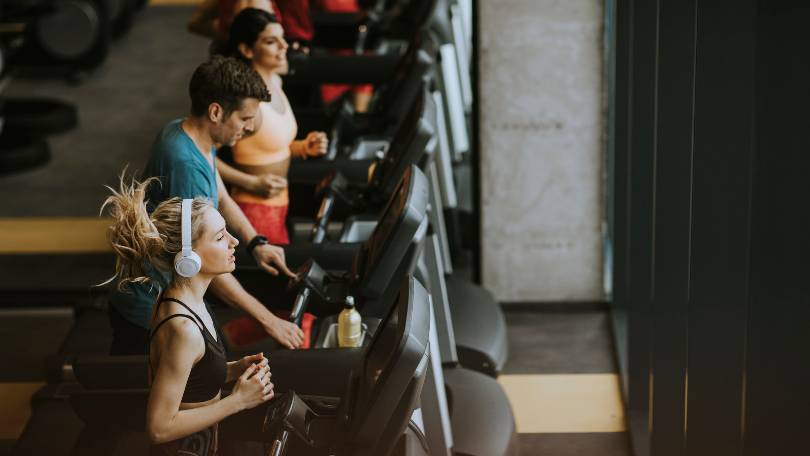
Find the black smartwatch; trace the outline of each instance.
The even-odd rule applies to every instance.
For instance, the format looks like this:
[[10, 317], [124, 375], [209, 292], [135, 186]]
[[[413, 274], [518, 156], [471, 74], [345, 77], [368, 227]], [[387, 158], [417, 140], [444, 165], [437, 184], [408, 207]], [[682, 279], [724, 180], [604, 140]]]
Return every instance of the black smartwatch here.
[[246, 248], [248, 253], [252, 254], [253, 250], [259, 245], [263, 245], [268, 244], [268, 240], [265, 236], [261, 235], [256, 235], [248, 244]]

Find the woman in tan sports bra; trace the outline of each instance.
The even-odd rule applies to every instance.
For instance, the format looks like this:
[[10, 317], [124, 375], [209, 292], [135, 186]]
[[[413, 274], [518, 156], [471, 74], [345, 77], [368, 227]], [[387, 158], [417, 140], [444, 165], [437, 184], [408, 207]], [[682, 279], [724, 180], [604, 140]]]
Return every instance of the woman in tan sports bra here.
[[227, 48], [228, 53], [249, 63], [264, 78], [271, 96], [271, 101], [261, 103], [256, 122], [256, 130], [233, 146], [234, 168], [218, 160], [217, 167], [224, 181], [232, 185], [231, 195], [259, 233], [267, 237], [271, 244], [289, 244], [289, 239], [286, 226], [286, 219], [289, 202], [286, 178], [291, 158], [304, 158], [324, 155], [327, 149], [328, 140], [324, 132], [310, 132], [304, 140], [296, 140], [297, 124], [289, 103], [281, 87], [281, 79], [278, 73], [287, 69], [286, 53], [287, 45], [283, 37], [284, 32], [274, 15], [263, 10], [247, 8], [235, 17], [231, 26]]

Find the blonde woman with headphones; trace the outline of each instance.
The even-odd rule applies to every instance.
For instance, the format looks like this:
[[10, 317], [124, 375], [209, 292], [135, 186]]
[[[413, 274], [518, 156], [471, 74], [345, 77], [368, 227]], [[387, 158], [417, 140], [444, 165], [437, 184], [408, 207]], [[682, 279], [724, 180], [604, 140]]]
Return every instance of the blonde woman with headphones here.
[[[143, 265], [148, 264], [173, 278], [161, 292], [152, 314], [148, 351], [151, 388], [147, 409], [147, 432], [153, 443], [150, 455], [216, 456], [219, 445], [217, 424], [225, 418], [240, 411], [255, 407], [271, 399], [274, 393], [267, 359], [260, 353], [227, 363], [224, 346], [213, 319], [202, 297], [215, 276], [232, 272], [235, 266], [234, 249], [239, 242], [227, 231], [225, 220], [209, 200], [202, 198], [187, 199], [171, 198], [158, 205], [151, 214], [146, 211], [145, 196], [147, 187], [155, 178], [139, 183], [125, 184], [122, 177], [120, 189], [107, 198], [101, 210], [107, 207], [114, 221], [108, 236], [117, 256], [114, 280], [119, 288], [129, 283], [147, 283], [151, 280]], [[221, 386], [230, 381], [236, 381], [232, 394], [222, 399]]]

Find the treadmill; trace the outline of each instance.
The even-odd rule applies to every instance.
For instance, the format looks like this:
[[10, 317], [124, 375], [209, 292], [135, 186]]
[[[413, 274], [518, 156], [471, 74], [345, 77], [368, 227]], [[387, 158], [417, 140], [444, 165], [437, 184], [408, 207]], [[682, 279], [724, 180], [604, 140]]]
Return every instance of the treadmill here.
[[349, 135], [372, 134], [392, 135], [397, 123], [401, 121], [417, 94], [420, 83], [427, 78], [434, 63], [436, 52], [429, 47], [429, 42], [417, 36], [399, 61], [391, 74], [386, 76], [374, 93], [367, 112], [363, 113], [356, 112], [352, 103], [341, 98], [324, 108], [313, 108], [294, 106], [300, 132], [315, 130], [330, 131], [330, 140], [337, 136], [352, 139]]
[[[417, 167], [411, 166], [403, 175], [388, 203], [382, 211], [377, 225], [365, 242], [315, 244], [303, 247], [311, 260], [305, 263], [299, 271], [298, 279], [291, 283], [292, 288], [312, 290], [306, 294], [307, 302], [296, 302], [291, 313], [290, 321], [299, 322], [305, 309], [320, 317], [328, 317], [339, 313], [346, 295], [353, 295], [360, 311], [381, 318], [385, 313], [399, 282], [394, 277], [406, 274], [415, 268], [415, 258], [408, 258], [408, 252], [413, 248], [412, 244], [421, 242], [427, 225], [428, 187], [427, 179]], [[265, 288], [269, 278], [264, 270], [255, 265], [248, 267], [239, 267], [234, 273], [245, 288], [254, 295], [264, 295], [272, 291]], [[229, 344], [231, 355], [239, 358], [244, 354], [274, 350], [278, 348], [273, 340], [264, 340], [240, 346]], [[214, 313], [220, 325], [227, 325], [231, 320], [243, 316], [240, 310], [229, 308], [217, 308]], [[325, 337], [316, 324], [312, 342]], [[331, 266], [332, 273], [320, 266], [321, 261]], [[345, 230], [353, 230], [352, 224], [344, 224]], [[343, 266], [339, 271], [335, 268], [340, 262]], [[376, 324], [370, 328], [371, 333]]]
[[[407, 166], [416, 162], [429, 178], [430, 191], [431, 223], [441, 242], [443, 272], [448, 275], [451, 271], [451, 261], [444, 218], [443, 199], [444, 188], [441, 183], [441, 169], [448, 166], [448, 152], [442, 125], [442, 112], [423, 84], [422, 94], [402, 125], [411, 128], [399, 128], [404, 133], [391, 142], [391, 148], [377, 164], [372, 181], [378, 184], [365, 190], [364, 197], [348, 202], [352, 212], [361, 212], [370, 206], [369, 202], [380, 199], [379, 195], [390, 195], [395, 178]], [[450, 276], [445, 276], [445, 283], [448, 300], [453, 311], [453, 322], [459, 361], [465, 366], [496, 377], [508, 360], [508, 347], [506, 323], [499, 305], [490, 292], [483, 288], [470, 282]], [[346, 227], [340, 237], [340, 243], [364, 241], [372, 230], [377, 219], [373, 216], [360, 215], [347, 218], [354, 227], [351, 231]], [[294, 265], [303, 256], [295, 252], [301, 247], [294, 245], [286, 249], [288, 257]], [[325, 173], [331, 162], [321, 162], [316, 165], [320, 168], [319, 173]], [[410, 145], [403, 147], [409, 131], [416, 131]], [[347, 166], [364, 166], [361, 161], [351, 160], [342, 162]], [[427, 153], [419, 154], [420, 146], [426, 148]], [[439, 132], [437, 137], [432, 136], [431, 132]], [[341, 264], [331, 260], [332, 265]]]
[[[424, 162], [425, 152], [431, 153], [434, 149], [436, 108], [423, 83], [420, 83], [412, 104], [408, 108], [390, 138], [370, 137], [356, 137], [351, 147], [331, 149], [327, 156], [317, 159], [292, 162], [287, 180], [296, 187], [301, 195], [311, 195], [313, 190], [325, 177], [336, 171], [341, 173], [352, 187], [364, 191], [363, 199], [378, 207], [385, 202], [405, 169], [411, 164], [420, 164]], [[361, 199], [350, 202], [354, 210], [364, 210]], [[300, 214], [300, 208], [295, 212]]]
[[[402, 198], [404, 180], [378, 223], [373, 224], [373, 234], [365, 244], [367, 253], [365, 264], [377, 264], [376, 273], [396, 283], [416, 269], [423, 283], [428, 284], [435, 313], [436, 341], [430, 355], [437, 362], [432, 371], [430, 393], [423, 401], [427, 443], [431, 449], [431, 454], [441, 454], [451, 450], [460, 454], [506, 456], [516, 453], [516, 429], [510, 404], [500, 385], [489, 375], [462, 367], [454, 336], [454, 325], [448, 300], [447, 288], [438, 247], [438, 238], [427, 225], [428, 217], [423, 219], [404, 256], [398, 256], [400, 263], [397, 267], [390, 261], [384, 265], [377, 259], [394, 260], [393, 256], [388, 254], [383, 243], [379, 243], [381, 230], [388, 230], [396, 218], [387, 216], [398, 211], [391, 211], [392, 205], [404, 206], [409, 203], [395, 203]], [[335, 296], [334, 303], [339, 304], [346, 293], [340, 288], [330, 288], [331, 280], [323, 280], [324, 272], [313, 273], [310, 265], [302, 269], [302, 289], [291, 318], [295, 320], [319, 296]], [[364, 324], [372, 335], [379, 324], [379, 316], [385, 314], [391, 299], [366, 300], [363, 307], [358, 305]], [[318, 334], [313, 344], [314, 348], [331, 347], [336, 318], [332, 315], [318, 319]], [[362, 234], [370, 226], [365, 223], [346, 222], [342, 237], [343, 241]], [[411, 167], [411, 174], [419, 177], [425, 187], [428, 179], [415, 167]], [[272, 359], [278, 356], [296, 356], [296, 352], [284, 351], [271, 354]], [[420, 210], [433, 203], [420, 200]], [[417, 217], [413, 217], [412, 226], [416, 226]], [[261, 346], [252, 346], [253, 351], [259, 350]], [[355, 258], [353, 264], [364, 264]], [[384, 290], [384, 285], [380, 283], [376, 287]]]
[[[419, 423], [411, 420], [417, 407], [427, 372], [430, 319], [429, 294], [413, 278], [407, 278], [399, 287], [393, 303], [367, 347], [350, 349], [328, 349], [278, 353], [271, 360], [276, 397], [266, 405], [234, 415], [220, 423], [221, 438], [261, 442], [276, 455], [290, 454], [335, 455], [427, 455], [426, 441]], [[75, 375], [63, 383], [65, 400], [59, 404], [84, 422], [85, 430], [57, 451], [42, 438], [53, 430], [28, 427], [13, 451], [12, 455], [47, 454], [57, 456], [63, 454], [122, 456], [141, 454], [148, 448], [144, 427], [148, 393], [146, 356], [122, 357], [86, 356], [75, 358], [67, 370]]]
[[[394, 8], [397, 14], [380, 16], [365, 14], [354, 14], [340, 15], [340, 20], [348, 19], [344, 34], [349, 39], [333, 41], [330, 45], [336, 48], [355, 50], [355, 55], [337, 55], [317, 47], [311, 49], [309, 53], [300, 52], [289, 55], [289, 71], [285, 79], [285, 86], [310, 87], [314, 84], [331, 83], [361, 84], [366, 83], [380, 84], [390, 80], [392, 74], [410, 45], [414, 43], [429, 25], [438, 0], [411, 0], [406, 3], [404, 8]], [[339, 15], [330, 15], [334, 18]]]

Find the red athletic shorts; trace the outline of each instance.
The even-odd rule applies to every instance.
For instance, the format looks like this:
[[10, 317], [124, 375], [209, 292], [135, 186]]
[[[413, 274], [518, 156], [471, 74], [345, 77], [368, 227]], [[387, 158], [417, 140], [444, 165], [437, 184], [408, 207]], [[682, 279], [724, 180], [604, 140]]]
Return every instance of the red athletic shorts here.
[[288, 205], [278, 206], [271, 206], [262, 204], [241, 202], [236, 202], [240, 207], [257, 232], [265, 236], [271, 244], [278, 245], [285, 245], [289, 244], [289, 237], [286, 224], [286, 220], [288, 209]]

